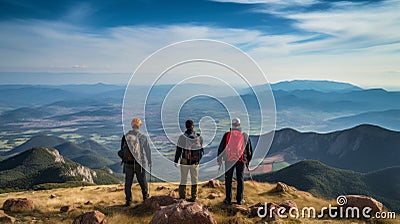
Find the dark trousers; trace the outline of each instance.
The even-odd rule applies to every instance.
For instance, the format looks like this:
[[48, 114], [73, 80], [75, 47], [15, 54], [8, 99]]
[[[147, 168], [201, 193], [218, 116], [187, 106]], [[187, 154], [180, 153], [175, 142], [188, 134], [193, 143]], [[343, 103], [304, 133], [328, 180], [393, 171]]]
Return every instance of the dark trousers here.
[[244, 186], [244, 169], [245, 165], [244, 162], [237, 161], [233, 162], [227, 161], [225, 163], [225, 168], [229, 168], [225, 173], [225, 179], [226, 197], [226, 201], [231, 202], [232, 198], [232, 181], [234, 170], [236, 169], [237, 188], [236, 197], [237, 202], [241, 202], [243, 198]]
[[132, 194], [131, 189], [133, 181], [134, 176], [136, 173], [136, 178], [141, 188], [142, 192], [143, 200], [145, 200], [148, 196], [148, 187], [146, 179], [146, 174], [145, 169], [144, 169], [137, 163], [133, 164], [124, 164], [125, 182], [125, 191], [126, 201], [132, 201]]

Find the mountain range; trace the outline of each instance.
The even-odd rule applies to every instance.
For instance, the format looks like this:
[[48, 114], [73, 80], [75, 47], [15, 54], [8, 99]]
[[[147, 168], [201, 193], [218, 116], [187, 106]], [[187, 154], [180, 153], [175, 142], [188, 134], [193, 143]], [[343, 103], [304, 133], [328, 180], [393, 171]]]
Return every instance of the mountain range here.
[[[377, 126], [369, 125], [361, 125], [349, 129], [327, 133], [301, 132], [291, 129], [284, 129], [276, 131], [274, 137], [271, 148], [268, 153], [269, 157], [280, 155], [286, 161], [290, 163], [296, 162], [302, 160], [317, 160], [334, 167], [361, 172], [369, 172], [393, 166], [400, 166], [400, 132], [388, 130]], [[258, 136], [251, 136], [254, 145], [258, 140]]]
[[388, 209], [395, 211], [400, 212], [400, 192], [398, 191], [400, 184], [400, 166], [392, 167], [368, 173], [362, 173], [330, 167], [318, 161], [307, 160], [299, 162], [280, 170], [274, 172], [255, 175], [252, 178], [257, 181], [275, 183], [280, 181], [295, 187], [300, 190], [307, 191], [319, 196], [326, 198], [335, 198], [341, 195], [360, 194], [370, 196], [382, 202]]
[[[343, 92], [358, 91], [363, 89], [353, 84], [348, 83], [332, 81], [324, 80], [292, 80], [290, 81], [284, 81], [270, 84], [270, 89], [273, 91], [278, 91], [280, 90], [288, 92], [298, 90], [311, 90], [328, 93], [331, 92]], [[258, 91], [262, 91], [269, 87], [267, 87], [264, 85], [258, 85], [251, 88], [246, 88], [241, 91], [241, 95], [245, 95], [250, 93], [254, 90]]]
[[[400, 166], [400, 147], [400, 132], [393, 131], [376, 126], [370, 125], [361, 125], [349, 129], [326, 133], [304, 132], [300, 132], [293, 129], [282, 129], [275, 132], [272, 144], [267, 155], [267, 160], [272, 157], [283, 158], [281, 162], [285, 162], [291, 164], [303, 160], [317, 160], [333, 167], [351, 170], [359, 172], [369, 172], [393, 166]], [[108, 167], [116, 172], [120, 171], [120, 160], [117, 156], [116, 152], [118, 148], [112, 149], [104, 145], [92, 140], [88, 140], [76, 143], [57, 137], [49, 135], [38, 135], [11, 150], [1, 153], [0, 156], [7, 158], [35, 147], [52, 147], [58, 150], [62, 156], [79, 163], [90, 168], [97, 169]], [[209, 148], [207, 158], [211, 159], [216, 157], [214, 148]], [[249, 136], [254, 146], [258, 143], [259, 136]]]
[[346, 92], [362, 90], [362, 88], [352, 84], [340, 82], [324, 80], [293, 80], [291, 81], [284, 81], [272, 84], [271, 85], [271, 89], [276, 91], [277, 90], [291, 91], [298, 90], [313, 90], [321, 92]]
[[[49, 86], [27, 85], [0, 85], [0, 93], [7, 96], [0, 99], [0, 128], [6, 134], [0, 135], [0, 152], [9, 150], [19, 145], [21, 141], [31, 138], [39, 132], [43, 134], [61, 136], [69, 140], [79, 140], [83, 141], [89, 139], [104, 142], [108, 147], [115, 148], [119, 147], [119, 137], [123, 131], [121, 127], [122, 113], [121, 109], [125, 86], [97, 84], [95, 85], [71, 85]], [[400, 125], [398, 113], [400, 109], [400, 92], [388, 91], [381, 89], [363, 89], [352, 84], [328, 81], [308, 80], [296, 80], [271, 84], [273, 92], [277, 111], [276, 122], [277, 129], [290, 128], [302, 131], [327, 132], [349, 128], [362, 124], [371, 124], [395, 130], [400, 130]], [[197, 122], [204, 116], [211, 116], [217, 121], [224, 123], [228, 115], [222, 104], [213, 99], [204, 98], [193, 98], [183, 105], [180, 115], [181, 120], [190, 117]], [[161, 105], [164, 98], [173, 85], [161, 85], [152, 87], [147, 108], [151, 112], [146, 115], [148, 126], [154, 135], [158, 135], [157, 130], [160, 130]], [[237, 101], [237, 97], [224, 96], [220, 88], [198, 84], [185, 84], [179, 86], [179, 93], [190, 93], [192, 89], [209, 91], [215, 95], [220, 96], [223, 101]], [[251, 117], [259, 111], [257, 100], [253, 95], [246, 94], [246, 88], [238, 87], [242, 89], [241, 93]], [[136, 99], [144, 98], [149, 87], [143, 86], [135, 86], [130, 94], [137, 95]]]

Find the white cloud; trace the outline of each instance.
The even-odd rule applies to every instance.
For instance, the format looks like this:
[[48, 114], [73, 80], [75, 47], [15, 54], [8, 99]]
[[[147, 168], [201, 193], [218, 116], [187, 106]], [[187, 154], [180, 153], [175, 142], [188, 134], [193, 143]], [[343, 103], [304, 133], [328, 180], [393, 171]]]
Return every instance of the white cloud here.
[[[59, 22], [52, 22], [36, 20], [25, 20], [4, 22], [0, 23], [1, 34], [0, 39], [0, 71], [90, 72], [111, 73], [130, 73], [150, 54], [162, 47], [175, 42], [190, 39], [214, 39], [226, 42], [240, 47], [256, 60], [268, 75], [269, 80], [273, 82], [288, 79], [327, 79], [350, 82], [364, 86], [389, 86], [400, 82], [400, 77], [382, 78], [389, 71], [398, 73], [400, 69], [400, 33], [399, 29], [400, 25], [400, 1], [387, 1], [379, 4], [352, 6], [342, 4], [324, 12], [294, 13], [290, 14], [282, 12], [276, 15], [294, 20], [297, 28], [302, 31], [284, 35], [271, 35], [255, 29], [236, 29], [188, 24], [161, 26], [125, 26], [110, 28], [94, 33], [81, 27]], [[318, 39], [321, 35], [326, 38]]]
[[82, 2], [75, 4], [71, 7], [70, 8], [62, 18], [62, 21], [68, 21], [72, 23], [78, 23], [82, 21], [96, 12], [98, 10], [89, 3], [90, 2]]

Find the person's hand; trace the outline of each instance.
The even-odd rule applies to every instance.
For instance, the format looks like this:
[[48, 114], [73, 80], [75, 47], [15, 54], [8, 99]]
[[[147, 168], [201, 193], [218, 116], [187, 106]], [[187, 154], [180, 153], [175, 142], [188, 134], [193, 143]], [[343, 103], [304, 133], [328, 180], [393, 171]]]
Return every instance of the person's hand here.
[[152, 168], [152, 163], [148, 163], [148, 167], [151, 168]]
[[178, 163], [174, 162], [176, 163], [174, 163], [175, 167], [178, 167]]

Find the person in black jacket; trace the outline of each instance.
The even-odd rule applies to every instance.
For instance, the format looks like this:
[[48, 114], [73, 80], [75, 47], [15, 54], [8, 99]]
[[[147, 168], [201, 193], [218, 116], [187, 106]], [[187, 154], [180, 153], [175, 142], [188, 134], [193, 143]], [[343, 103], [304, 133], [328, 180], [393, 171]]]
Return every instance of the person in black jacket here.
[[238, 204], [242, 204], [244, 202], [243, 198], [244, 186], [244, 172], [245, 164], [247, 168], [252, 158], [252, 147], [251, 143], [247, 134], [241, 131], [240, 122], [240, 118], [233, 118], [232, 121], [232, 127], [229, 132], [225, 133], [220, 143], [218, 150], [218, 156], [217, 161], [219, 166], [221, 166], [224, 159], [225, 163], [225, 177], [226, 197], [224, 201], [225, 204], [231, 204], [232, 196], [232, 180], [234, 171], [236, 168], [237, 190], [236, 195], [236, 199]]
[[[142, 192], [143, 201], [149, 197], [148, 192], [148, 186], [146, 178], [146, 172], [143, 167], [147, 164], [150, 169], [152, 165], [150, 146], [147, 137], [139, 131], [140, 127], [142, 123], [139, 118], [134, 118], [131, 123], [132, 129], [123, 136], [121, 140], [121, 149], [118, 153], [122, 159], [123, 167], [123, 171], [125, 174], [125, 190], [126, 206], [130, 206], [132, 199], [132, 194], [131, 189], [133, 181], [134, 176], [136, 173], [136, 178], [141, 188]], [[130, 136], [134, 136], [138, 140], [137, 144], [138, 148], [135, 154], [135, 146], [127, 146], [131, 143], [126, 139]]]
[[202, 146], [203, 144], [203, 140], [200, 134], [195, 133], [194, 128], [194, 122], [191, 120], [187, 120], [185, 124], [187, 130], [179, 137], [174, 160], [175, 166], [176, 168], [178, 165], [178, 161], [180, 160], [181, 175], [181, 179], [179, 187], [179, 195], [180, 199], [185, 199], [186, 195], [186, 188], [187, 176], [190, 171], [191, 179], [191, 197], [188, 201], [195, 202], [197, 195], [198, 171], [199, 167], [199, 163], [203, 155], [204, 151]]

